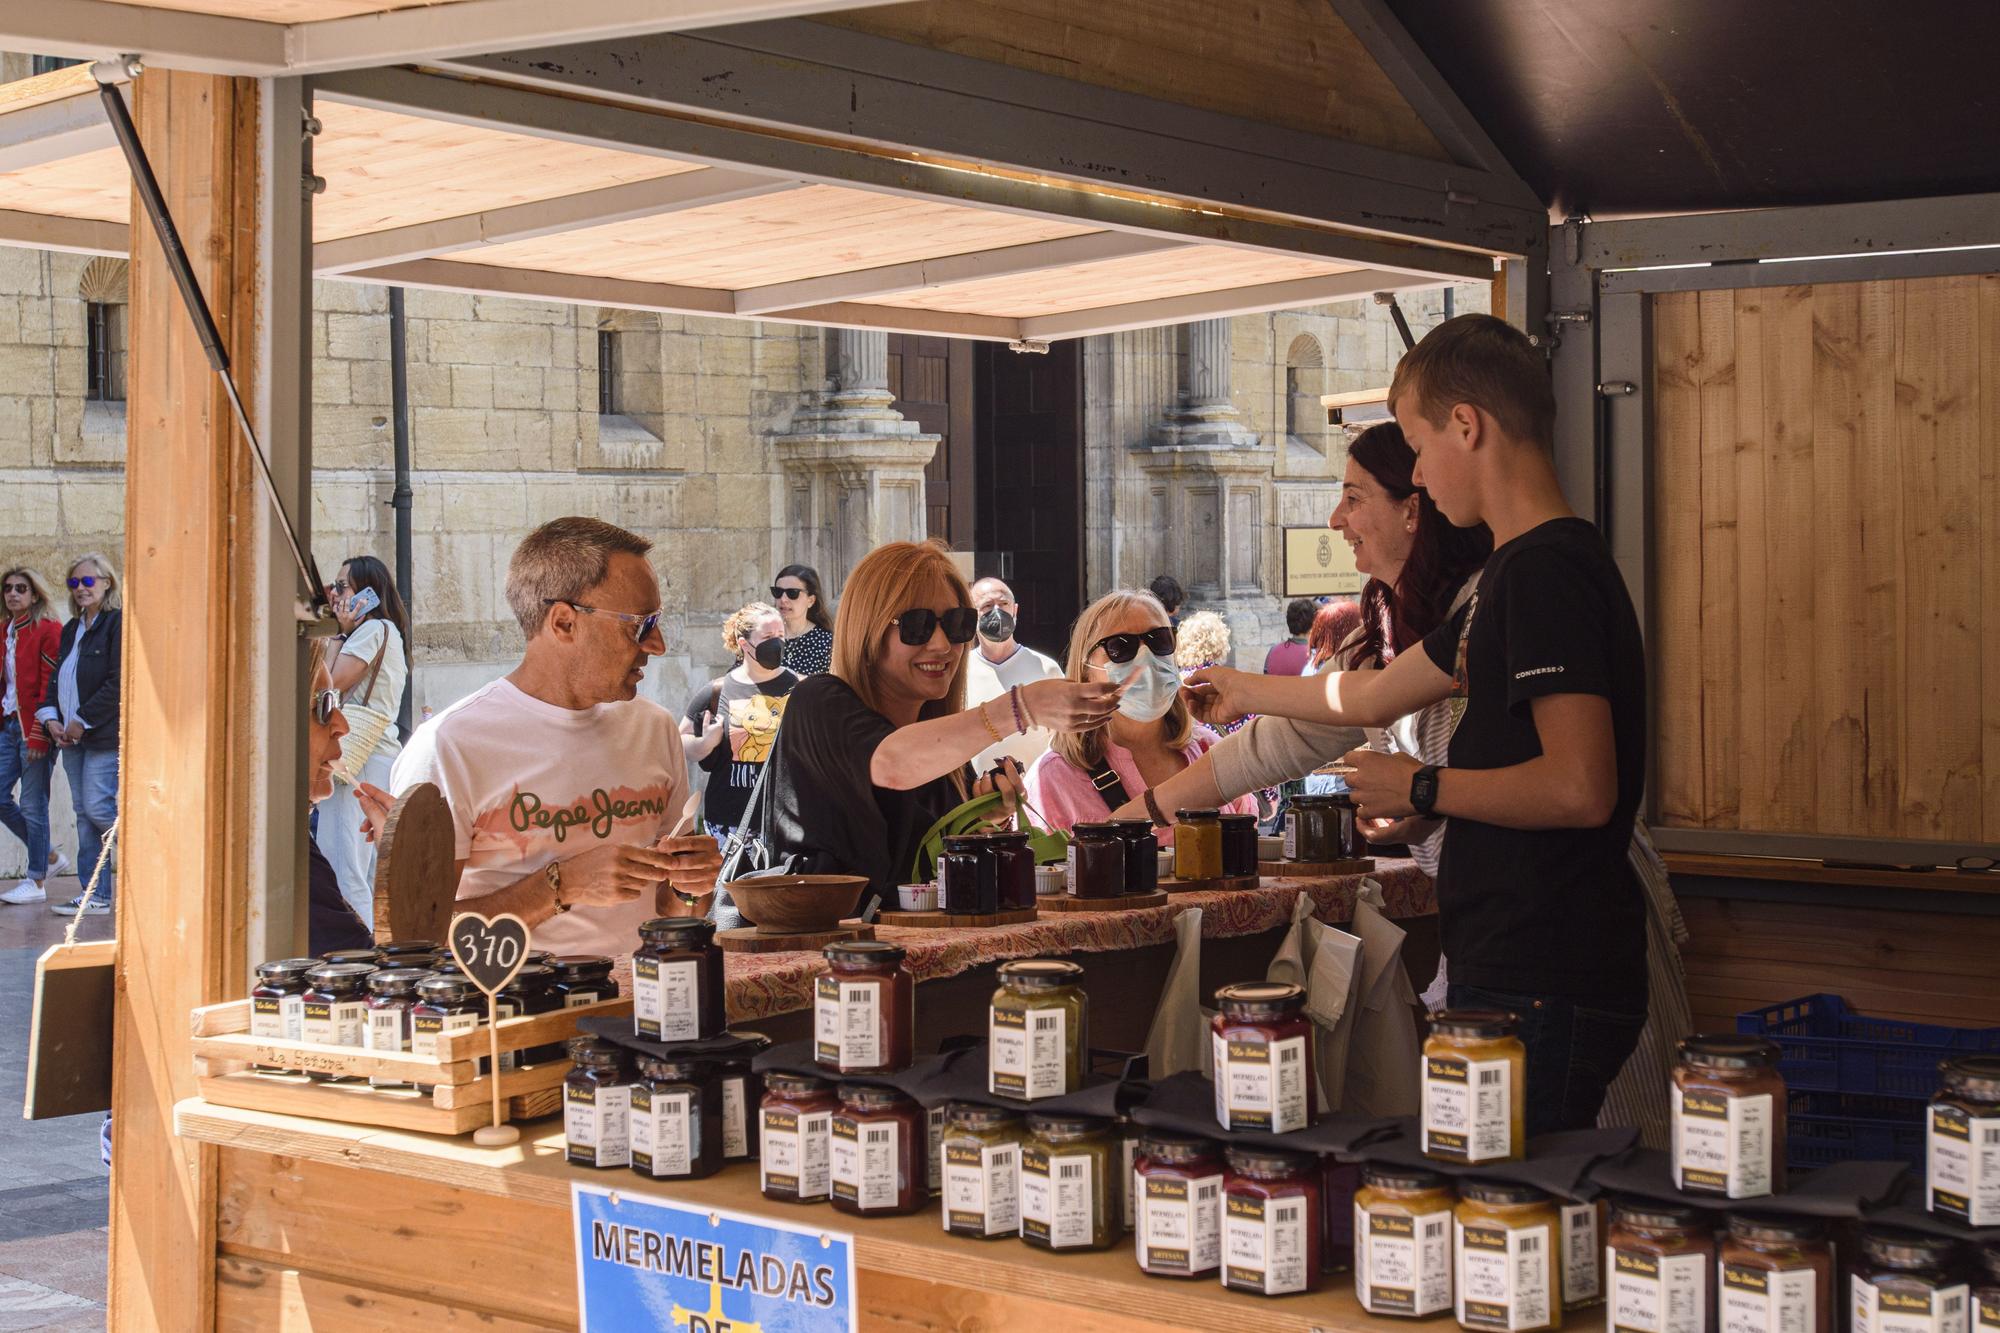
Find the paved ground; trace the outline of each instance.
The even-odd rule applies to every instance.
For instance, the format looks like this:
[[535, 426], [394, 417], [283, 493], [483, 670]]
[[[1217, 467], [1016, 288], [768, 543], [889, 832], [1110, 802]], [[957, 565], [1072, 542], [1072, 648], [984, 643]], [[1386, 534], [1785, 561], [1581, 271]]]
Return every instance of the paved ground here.
[[[105, 1329], [107, 1174], [99, 1155], [100, 1115], [33, 1122], [17, 1120], [24, 1093], [31, 996], [35, 960], [49, 945], [60, 941], [68, 923], [41, 907], [0, 905], [0, 1126], [0, 1257], [0, 1333], [25, 1333], [29, 1330], [98, 1331]], [[110, 934], [111, 919], [86, 917], [79, 939], [104, 938]], [[64, 901], [79, 891], [73, 878], [50, 881], [50, 900]]]

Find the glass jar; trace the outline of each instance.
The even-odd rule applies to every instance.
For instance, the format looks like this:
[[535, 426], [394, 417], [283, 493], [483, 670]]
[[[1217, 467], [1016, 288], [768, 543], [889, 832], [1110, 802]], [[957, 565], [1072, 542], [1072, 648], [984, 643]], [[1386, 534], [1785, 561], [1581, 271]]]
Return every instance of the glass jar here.
[[1075, 898], [1097, 899], [1118, 897], [1126, 893], [1127, 875], [1126, 863], [1127, 843], [1112, 824], [1103, 822], [1082, 822], [1072, 825], [1068, 847], [1066, 894]]
[[1333, 1153], [1319, 1157], [1321, 1208], [1321, 1270], [1323, 1274], [1345, 1274], [1351, 1272], [1355, 1250], [1354, 1200], [1361, 1187], [1361, 1168], [1359, 1163], [1343, 1162]]
[[[323, 963], [307, 972], [308, 988], [303, 996], [302, 1041], [321, 1045], [360, 1048], [364, 1045], [367, 1009], [365, 986], [367, 978], [377, 970], [371, 963]], [[328, 1077], [314, 1073], [315, 1078]]]
[[985, 835], [945, 836], [938, 864], [939, 910], [954, 916], [989, 915], [999, 911], [999, 865], [995, 849]]
[[913, 1060], [914, 982], [902, 965], [907, 953], [901, 946], [870, 940], [854, 940], [825, 945], [822, 951], [832, 971], [815, 982], [815, 1059], [823, 1069], [844, 1075], [905, 1070]]
[[1962, 1056], [1940, 1062], [1940, 1086], [1928, 1109], [1926, 1191], [1929, 1211], [1972, 1227], [2000, 1227], [2000, 1153], [1993, 1145], [2000, 1145], [2000, 1056]]
[[1718, 1325], [1726, 1333], [1764, 1333], [1769, 1329], [1787, 1333], [1835, 1333], [1833, 1297], [1835, 1277], [1834, 1257], [1822, 1223], [1809, 1218], [1732, 1214], [1718, 1257]]
[[1779, 1049], [1775, 1043], [1756, 1037], [1731, 1034], [1700, 1034], [1681, 1039], [1671, 1077], [1672, 1172], [1675, 1185], [1686, 1192], [1738, 1199], [1762, 1197], [1785, 1188], [1786, 1088], [1777, 1068]]
[[1190, 809], [1176, 811], [1174, 837], [1174, 878], [1183, 881], [1196, 881], [1220, 878], [1223, 873], [1222, 830], [1218, 809]]
[[1600, 1304], [1604, 1301], [1605, 1234], [1608, 1221], [1608, 1201], [1602, 1199], [1580, 1202], [1558, 1198], [1560, 1233], [1558, 1260], [1561, 1268], [1562, 1299], [1565, 1313]]
[[1422, 1099], [1423, 1152], [1437, 1160], [1476, 1163], [1517, 1160], [1524, 1155], [1526, 1115], [1525, 1049], [1518, 1036], [1519, 1020], [1515, 1015], [1495, 1010], [1443, 1010], [1430, 1018], [1430, 1033], [1425, 1042]]
[[1219, 1012], [1211, 1021], [1216, 1121], [1228, 1130], [1256, 1129], [1285, 1134], [1311, 1124], [1315, 1084], [1313, 1023], [1304, 1013], [1306, 994], [1302, 987], [1290, 983], [1258, 982], [1225, 986], [1215, 993]]
[[378, 943], [375, 947], [376, 961], [381, 968], [417, 967], [427, 969], [430, 962], [434, 961], [445, 952], [444, 947], [436, 941], [422, 940], [398, 940]]
[[1455, 1247], [1458, 1255], [1455, 1277], [1457, 1321], [1463, 1328], [1518, 1333], [1561, 1327], [1562, 1305], [1555, 1255], [1561, 1221], [1556, 1205], [1547, 1193], [1526, 1185], [1466, 1177], [1459, 1182], [1460, 1200], [1455, 1209]]
[[592, 1037], [576, 1037], [566, 1044], [572, 1067], [564, 1082], [564, 1123], [567, 1161], [597, 1169], [630, 1166], [631, 1130], [630, 1116], [633, 1078], [622, 1049]]
[[2000, 1333], [2000, 1242], [1986, 1244], [1979, 1252], [1979, 1269], [1972, 1295], [1971, 1308], [1972, 1333]]
[[1029, 1138], [1023, 1152], [1021, 1175], [1021, 1238], [1033, 1247], [1051, 1250], [1101, 1250], [1111, 1246], [1120, 1234], [1116, 1218], [1116, 1153], [1108, 1122], [1085, 1116], [1030, 1114], [1027, 1118]]
[[1851, 1333], [1965, 1333], [1970, 1287], [1963, 1272], [1958, 1242], [1947, 1238], [1892, 1227], [1870, 1226], [1861, 1231], [1860, 1258], [1852, 1267], [1850, 1278]]
[[998, 910], [1007, 911], [1033, 909], [1036, 905], [1035, 873], [1036, 859], [1030, 844], [1030, 834], [1018, 831], [998, 831], [989, 836], [995, 859], [998, 884]]
[[630, 1087], [630, 1164], [633, 1171], [649, 1179], [692, 1179], [714, 1175], [723, 1165], [720, 1088], [712, 1068], [701, 1060], [640, 1057], [638, 1078]]
[[1354, 1197], [1354, 1275], [1356, 1298], [1364, 1312], [1380, 1316], [1421, 1318], [1453, 1308], [1453, 1225], [1454, 1191], [1443, 1176], [1425, 1169], [1369, 1164], [1362, 1166], [1363, 1186]]
[[647, 920], [639, 928], [642, 944], [633, 954], [634, 1029], [637, 1036], [663, 1042], [699, 1040], [719, 1035], [726, 1025], [723, 951], [714, 941], [715, 923], [704, 918], [664, 917]]
[[830, 1199], [835, 1210], [854, 1215], [895, 1215], [916, 1212], [929, 1202], [927, 1155], [929, 1141], [928, 1118], [922, 1106], [898, 1090], [878, 1085], [843, 1083], [838, 1088], [839, 1105], [830, 1122]]
[[552, 989], [564, 1009], [576, 1008], [619, 998], [620, 986], [612, 976], [615, 960], [604, 956], [582, 955], [558, 956], [552, 967]]
[[1332, 794], [1299, 794], [1291, 797], [1284, 826], [1284, 856], [1286, 860], [1306, 862], [1330, 862], [1340, 859], [1338, 830], [1339, 814]]
[[1222, 1251], [1222, 1199], [1225, 1173], [1221, 1148], [1210, 1139], [1156, 1130], [1143, 1135], [1134, 1167], [1135, 1249], [1139, 1268], [1151, 1276], [1190, 1278], [1207, 1276], [1220, 1268]]
[[[562, 1010], [562, 997], [553, 989], [554, 971], [548, 965], [530, 963], [523, 965], [496, 997], [498, 1015], [502, 1019], [537, 1016]], [[546, 1063], [563, 1058], [563, 1043], [559, 1041], [514, 1051], [501, 1051], [500, 1064], [503, 1070], [529, 1065]]]
[[1109, 821], [1123, 843], [1124, 861], [1124, 893], [1128, 895], [1149, 894], [1158, 891], [1160, 843], [1149, 819], [1137, 818]]
[[756, 1132], [756, 1115], [763, 1096], [763, 1080], [753, 1067], [754, 1056], [771, 1045], [770, 1040], [761, 1033], [738, 1032], [733, 1035], [750, 1044], [745, 1050], [714, 1061], [721, 1102], [721, 1132], [724, 1161], [753, 1160], [759, 1155], [759, 1136]]
[[292, 1041], [303, 1041], [303, 1018], [304, 996], [309, 987], [306, 974], [321, 964], [317, 958], [294, 958], [263, 962], [255, 970], [257, 979], [251, 990], [251, 1036]]
[[776, 1072], [765, 1075], [765, 1089], [760, 1109], [760, 1188], [765, 1197], [774, 1201], [804, 1203], [826, 1202], [829, 1196], [830, 1125], [839, 1101], [833, 1084], [826, 1079]]
[[1022, 1114], [1013, 1110], [957, 1101], [946, 1106], [941, 1146], [943, 1205], [941, 1211], [943, 1229], [948, 1233], [982, 1239], [1018, 1236], [1021, 1156], [1028, 1136]]
[[[416, 1001], [415, 985], [429, 973], [415, 967], [380, 968], [367, 978], [367, 1020], [364, 1032], [364, 1046], [372, 1052], [400, 1055], [411, 1050], [411, 1010]], [[370, 1075], [369, 1082], [372, 1087], [409, 1087], [409, 1080]]]
[[1135, 1200], [1134, 1189], [1136, 1165], [1141, 1134], [1138, 1125], [1124, 1114], [1113, 1117], [1111, 1133], [1118, 1150], [1118, 1165], [1115, 1177], [1117, 1188], [1117, 1214], [1119, 1230], [1131, 1234], [1135, 1225]]
[[1317, 1165], [1310, 1155], [1235, 1145], [1228, 1150], [1224, 1194], [1224, 1260], [1221, 1279], [1225, 1288], [1270, 1296], [1317, 1290], [1321, 1282], [1320, 1204]]
[[378, 950], [372, 946], [367, 948], [339, 950], [331, 951], [321, 956], [320, 962], [324, 964], [355, 965], [363, 965], [372, 969], [378, 965]]
[[1608, 1285], [1607, 1325], [1637, 1333], [1714, 1333], [1714, 1316], [1710, 1277], [1715, 1268], [1717, 1251], [1713, 1215], [1690, 1205], [1625, 1199], [1614, 1205], [1605, 1243]]
[[1258, 875], [1258, 823], [1256, 815], [1245, 813], [1223, 813], [1219, 817], [1222, 834], [1222, 876], [1227, 877], [1254, 877]]
[[433, 973], [418, 980], [415, 987], [416, 1000], [410, 1011], [412, 1054], [433, 1059], [440, 1058], [439, 1039], [456, 1033], [473, 1031], [478, 1027], [484, 1007], [484, 998], [470, 979], [462, 975]]
[[1002, 963], [996, 971], [1000, 985], [991, 998], [989, 1009], [989, 1093], [1029, 1101], [1068, 1094], [1083, 1087], [1088, 1046], [1088, 1000], [1080, 985], [1083, 970], [1079, 964], [1055, 959], [1033, 959]]
[[1350, 792], [1333, 793], [1330, 798], [1334, 808], [1333, 831], [1333, 844], [1337, 860], [1358, 860], [1366, 857], [1371, 853], [1361, 825], [1358, 804]]

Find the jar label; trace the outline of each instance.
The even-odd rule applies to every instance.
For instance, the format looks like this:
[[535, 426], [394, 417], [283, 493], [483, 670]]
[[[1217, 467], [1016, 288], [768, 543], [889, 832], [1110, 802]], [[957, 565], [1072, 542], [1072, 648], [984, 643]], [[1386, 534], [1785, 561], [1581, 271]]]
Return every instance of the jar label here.
[[1138, 1141], [1134, 1134], [1128, 1133], [1120, 1135], [1120, 1225], [1123, 1230], [1129, 1232], [1135, 1229], [1135, 1178]]
[[1356, 1258], [1355, 1263], [1357, 1301], [1371, 1314], [1422, 1317], [1452, 1308], [1452, 1213], [1447, 1209], [1416, 1215], [1392, 1212], [1371, 1213], [1358, 1204], [1355, 1209]]
[[693, 1098], [688, 1092], [656, 1094], [643, 1084], [630, 1088], [630, 1163], [633, 1168], [655, 1178], [681, 1177], [691, 1173], [695, 1132]]
[[355, 1047], [363, 1047], [367, 1009], [364, 1001], [333, 1002], [313, 1000], [305, 1002], [303, 1016], [303, 1040], [319, 1044]]
[[941, 1105], [927, 1109], [928, 1140], [927, 1145], [927, 1188], [932, 1197], [938, 1195], [942, 1188], [942, 1147], [945, 1119], [945, 1106]]
[[431, 1013], [412, 1014], [411, 1054], [437, 1059], [439, 1037], [476, 1030], [479, 1020], [476, 1011], [444, 1015]]
[[879, 1068], [884, 1062], [879, 995], [882, 987], [873, 982], [844, 982], [833, 976], [821, 976], [815, 983], [815, 1053], [818, 1063], [846, 1070]]
[[1927, 1194], [1929, 1210], [1977, 1227], [2000, 1226], [2000, 1117], [1973, 1117], [1957, 1106], [1942, 1103], [1931, 1105], [1927, 1139]]
[[1015, 1009], [989, 1006], [989, 1092], [1025, 1100], [1063, 1095], [1074, 1090], [1067, 1085], [1068, 1051], [1067, 1011], [1060, 1007]]
[[567, 1155], [569, 1160], [596, 1167], [616, 1167], [630, 1165], [630, 1112], [632, 1087], [628, 1086], [606, 1087], [565, 1084], [564, 1120]]
[[1304, 1291], [1308, 1288], [1308, 1225], [1317, 1225], [1317, 1218], [1308, 1218], [1307, 1200], [1302, 1196], [1270, 1199], [1254, 1196], [1227, 1195], [1224, 1210], [1224, 1286], [1271, 1296]]
[[252, 997], [250, 1033], [253, 1037], [275, 1039], [294, 1039], [288, 1034], [284, 1011], [284, 1001], [293, 997], [270, 996], [266, 997]]
[[404, 1018], [407, 1011], [400, 1008], [369, 1010], [364, 1034], [364, 1046], [370, 1050], [399, 1054], [408, 1048]]
[[1441, 1159], [1474, 1163], [1509, 1159], [1512, 1154], [1512, 1064], [1509, 1060], [1477, 1061], [1448, 1056], [1426, 1056], [1423, 1092], [1423, 1152]]
[[1990, 1295], [1981, 1295], [1975, 1299], [1972, 1313], [1974, 1333], [2000, 1333], [2000, 1290]]
[[1940, 1288], [1930, 1292], [1885, 1291], [1858, 1275], [1851, 1275], [1852, 1333], [1963, 1333], [1967, 1326], [1969, 1288], [1963, 1284]]
[[564, 1009], [578, 1008], [597, 1003], [600, 997], [596, 991], [571, 991], [564, 996]]
[[1660, 1256], [1644, 1252], [1606, 1248], [1606, 1262], [1610, 1280], [1610, 1333], [1704, 1333], [1708, 1303], [1706, 1291], [1708, 1260], [1703, 1254]]
[[722, 1080], [722, 1125], [723, 1155], [726, 1160], [745, 1159], [751, 1154], [747, 1131], [746, 1116], [745, 1079], [743, 1075], [729, 1075]]
[[1227, 1039], [1218, 1033], [1212, 1034], [1216, 1120], [1227, 1130], [1258, 1129], [1280, 1134], [1304, 1128], [1309, 1123], [1310, 1089], [1307, 1075], [1305, 1037], [1293, 1037], [1270, 1043], [1259, 1040]]
[[1672, 1121], [1674, 1179], [1677, 1187], [1692, 1193], [1713, 1193], [1733, 1199], [1768, 1196], [1773, 1185], [1773, 1098], [1769, 1093], [1739, 1097], [1702, 1089], [1685, 1090], [1675, 1085]]
[[1140, 1212], [1136, 1229], [1139, 1267], [1147, 1273], [1190, 1276], [1211, 1272], [1220, 1266], [1222, 1250], [1222, 1209], [1223, 1177], [1219, 1174], [1192, 1179], [1164, 1176], [1137, 1179], [1133, 1186]]
[[843, 1114], [832, 1118], [830, 1178], [832, 1196], [866, 1211], [896, 1208], [899, 1196], [900, 1125], [896, 1121], [861, 1122]]
[[1743, 1265], [1723, 1263], [1720, 1267], [1720, 1323], [1724, 1333], [1799, 1333], [1813, 1329], [1817, 1316], [1816, 1273], [1810, 1268], [1778, 1272]]
[[1547, 1224], [1522, 1228], [1467, 1224], [1456, 1223], [1458, 1256], [1457, 1279], [1457, 1319], [1468, 1329], [1518, 1330], [1542, 1328], [1552, 1323], [1553, 1266], [1552, 1241]]
[[943, 1149], [943, 1229], [950, 1233], [984, 1237], [1018, 1233], [1019, 1223], [1021, 1145], [1011, 1143], [986, 1146], [974, 1141], [952, 1143]]
[[764, 1191], [805, 1200], [823, 1199], [828, 1196], [829, 1142], [832, 1113], [824, 1110], [805, 1114], [782, 1110], [765, 1110], [762, 1115], [760, 1182]]
[[698, 987], [700, 963], [692, 960], [663, 962], [655, 958], [634, 957], [634, 1011], [636, 1035], [653, 1038], [664, 1042], [695, 1040], [701, 1038]]
[[1022, 1154], [1020, 1211], [1022, 1236], [1054, 1249], [1091, 1246], [1095, 1230], [1095, 1187], [1093, 1158], [1087, 1154], [1054, 1154], [1043, 1148], [1030, 1146]]
[[1600, 1264], [1603, 1252], [1599, 1228], [1599, 1210], [1596, 1202], [1562, 1206], [1561, 1211], [1561, 1230], [1563, 1271], [1562, 1290], [1565, 1309], [1595, 1302], [1603, 1298], [1603, 1274]]
[[[520, 1016], [521, 1008], [515, 1000], [495, 997], [493, 1010], [496, 1022]], [[498, 1069], [503, 1072], [510, 1071], [523, 1064], [523, 1051], [502, 1048], [498, 1057]], [[490, 1058], [482, 1058], [481, 1063], [482, 1074], [486, 1072], [491, 1063]]]
[[1296, 860], [1298, 815], [1294, 812], [1287, 812], [1283, 829], [1283, 855], [1285, 860]]

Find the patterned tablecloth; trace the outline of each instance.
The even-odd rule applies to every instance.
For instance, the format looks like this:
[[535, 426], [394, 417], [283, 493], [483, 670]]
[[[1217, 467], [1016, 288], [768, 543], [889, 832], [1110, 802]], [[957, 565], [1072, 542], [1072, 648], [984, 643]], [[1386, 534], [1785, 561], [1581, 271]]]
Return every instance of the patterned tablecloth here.
[[[918, 982], [952, 976], [991, 962], [1024, 957], [1121, 950], [1174, 943], [1173, 918], [1188, 907], [1201, 907], [1204, 938], [1221, 938], [1261, 933], [1290, 923], [1299, 893], [1311, 895], [1318, 919], [1332, 923], [1349, 921], [1361, 875], [1310, 879], [1266, 878], [1258, 889], [1177, 894], [1163, 907], [1125, 912], [1049, 914], [1032, 923], [981, 928], [929, 929], [878, 927], [877, 937], [907, 948], [906, 968]], [[818, 951], [726, 955], [727, 999], [730, 1021], [741, 1022], [811, 1008], [814, 979], [828, 969]], [[1435, 915], [1434, 884], [1409, 860], [1379, 860], [1373, 877], [1383, 888], [1389, 916], [1397, 919]]]

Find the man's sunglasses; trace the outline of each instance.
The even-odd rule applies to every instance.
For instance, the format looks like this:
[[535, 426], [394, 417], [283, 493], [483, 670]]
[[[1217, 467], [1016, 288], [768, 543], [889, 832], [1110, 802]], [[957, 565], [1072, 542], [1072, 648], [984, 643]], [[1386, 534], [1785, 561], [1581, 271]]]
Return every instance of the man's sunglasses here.
[[978, 612], [968, 607], [955, 607], [940, 614], [927, 608], [905, 611], [893, 620], [902, 643], [914, 647], [926, 645], [941, 624], [947, 639], [951, 644], [964, 644], [972, 639], [976, 631]]
[[806, 595], [806, 590], [802, 588], [786, 588], [773, 585], [768, 589], [774, 601], [798, 599]]
[[1093, 645], [1093, 650], [1102, 649], [1111, 663], [1122, 664], [1133, 661], [1141, 644], [1147, 647], [1155, 657], [1165, 659], [1173, 655], [1176, 645], [1176, 632], [1171, 626], [1163, 626], [1140, 633], [1124, 633], [1107, 636]]
[[634, 626], [634, 641], [641, 644], [655, 633], [663, 616], [663, 611], [646, 614], [630, 613], [590, 606], [563, 599], [544, 598], [544, 606], [565, 605], [582, 614], [606, 616]]
[[341, 706], [341, 696], [339, 690], [328, 689], [314, 693], [311, 703], [311, 715], [315, 724], [325, 726], [329, 724], [333, 715]]
[[68, 577], [67, 585], [70, 590], [75, 590], [79, 588], [94, 588], [99, 581], [97, 577], [89, 576]]

